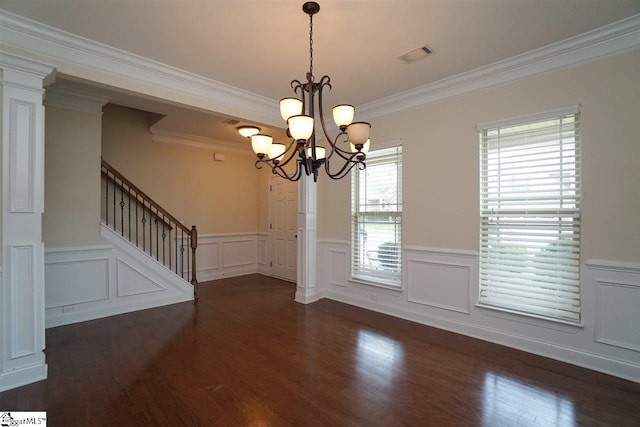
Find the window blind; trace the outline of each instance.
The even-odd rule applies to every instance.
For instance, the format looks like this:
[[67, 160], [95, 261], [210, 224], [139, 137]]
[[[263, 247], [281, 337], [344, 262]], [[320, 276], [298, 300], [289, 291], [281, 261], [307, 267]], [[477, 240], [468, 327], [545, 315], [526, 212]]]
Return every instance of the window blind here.
[[552, 319], [578, 323], [580, 319], [580, 289], [579, 282], [580, 260], [580, 157], [579, 114], [577, 110], [556, 116], [491, 128], [480, 129], [480, 203], [481, 230], [480, 237], [480, 304]]
[[351, 245], [351, 267], [352, 278], [393, 286], [400, 286], [401, 280], [402, 179], [402, 146], [371, 151], [367, 156], [365, 170], [355, 170], [352, 174], [352, 222]]

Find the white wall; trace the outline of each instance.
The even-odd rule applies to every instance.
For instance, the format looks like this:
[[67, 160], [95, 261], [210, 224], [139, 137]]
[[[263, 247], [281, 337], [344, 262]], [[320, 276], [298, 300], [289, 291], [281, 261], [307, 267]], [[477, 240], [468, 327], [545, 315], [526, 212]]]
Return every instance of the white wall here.
[[[637, 120], [640, 109], [640, 51], [629, 52], [490, 89], [435, 102], [410, 111], [378, 118], [372, 122], [372, 140], [386, 141], [402, 139], [403, 143], [404, 195], [403, 240], [404, 272], [402, 292], [355, 284], [348, 280], [349, 228], [349, 180], [320, 184], [320, 235], [322, 242], [319, 260], [320, 282], [324, 296], [563, 360], [640, 381], [640, 284], [640, 196], [640, 147], [637, 136]], [[581, 105], [581, 132], [583, 152], [582, 268], [581, 273], [583, 326], [576, 327], [475, 307], [478, 298], [479, 180], [479, 141], [475, 125], [479, 123], [550, 110], [577, 104]]]

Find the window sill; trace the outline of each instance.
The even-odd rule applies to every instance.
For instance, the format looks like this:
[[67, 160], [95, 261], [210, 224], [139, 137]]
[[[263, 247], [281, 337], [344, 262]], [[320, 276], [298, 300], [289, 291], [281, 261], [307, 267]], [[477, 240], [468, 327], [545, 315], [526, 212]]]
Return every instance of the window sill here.
[[368, 286], [381, 288], [393, 291], [399, 292], [403, 292], [402, 284], [397, 285], [381, 282], [377, 282], [360, 278], [354, 278], [349, 278], [349, 282], [360, 285], [364, 285]]
[[581, 322], [575, 322], [547, 317], [540, 315], [531, 314], [514, 310], [477, 303], [474, 306], [487, 311], [489, 315], [504, 319], [541, 327], [558, 330], [565, 332], [576, 332], [584, 328], [584, 324]]

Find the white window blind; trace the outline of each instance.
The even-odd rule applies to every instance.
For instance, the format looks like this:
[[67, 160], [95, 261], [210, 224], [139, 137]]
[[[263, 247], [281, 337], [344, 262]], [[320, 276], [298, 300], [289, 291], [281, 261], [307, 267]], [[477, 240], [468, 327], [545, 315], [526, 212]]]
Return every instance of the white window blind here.
[[402, 146], [371, 151], [367, 156], [365, 170], [355, 170], [352, 174], [352, 205], [351, 272], [352, 278], [380, 284], [399, 287], [401, 283], [402, 176]]
[[524, 119], [520, 122], [497, 127], [480, 127], [481, 232], [480, 241], [480, 292], [479, 301], [481, 305], [557, 320], [576, 323], [580, 321], [580, 159], [579, 115], [577, 108], [555, 112], [548, 117], [537, 115], [534, 121]]

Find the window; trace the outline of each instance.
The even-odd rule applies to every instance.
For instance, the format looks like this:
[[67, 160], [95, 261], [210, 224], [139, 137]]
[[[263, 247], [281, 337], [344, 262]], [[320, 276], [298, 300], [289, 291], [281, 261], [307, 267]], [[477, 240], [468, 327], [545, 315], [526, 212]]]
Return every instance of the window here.
[[580, 323], [580, 161], [579, 114], [577, 106], [534, 116], [478, 126], [480, 134], [480, 212], [481, 222], [480, 245], [480, 305], [571, 323]]
[[389, 148], [372, 151], [367, 155], [365, 170], [355, 170], [352, 174], [352, 225], [351, 242], [352, 262], [351, 275], [353, 279], [378, 284], [401, 287], [401, 235], [402, 213], [402, 146]]

